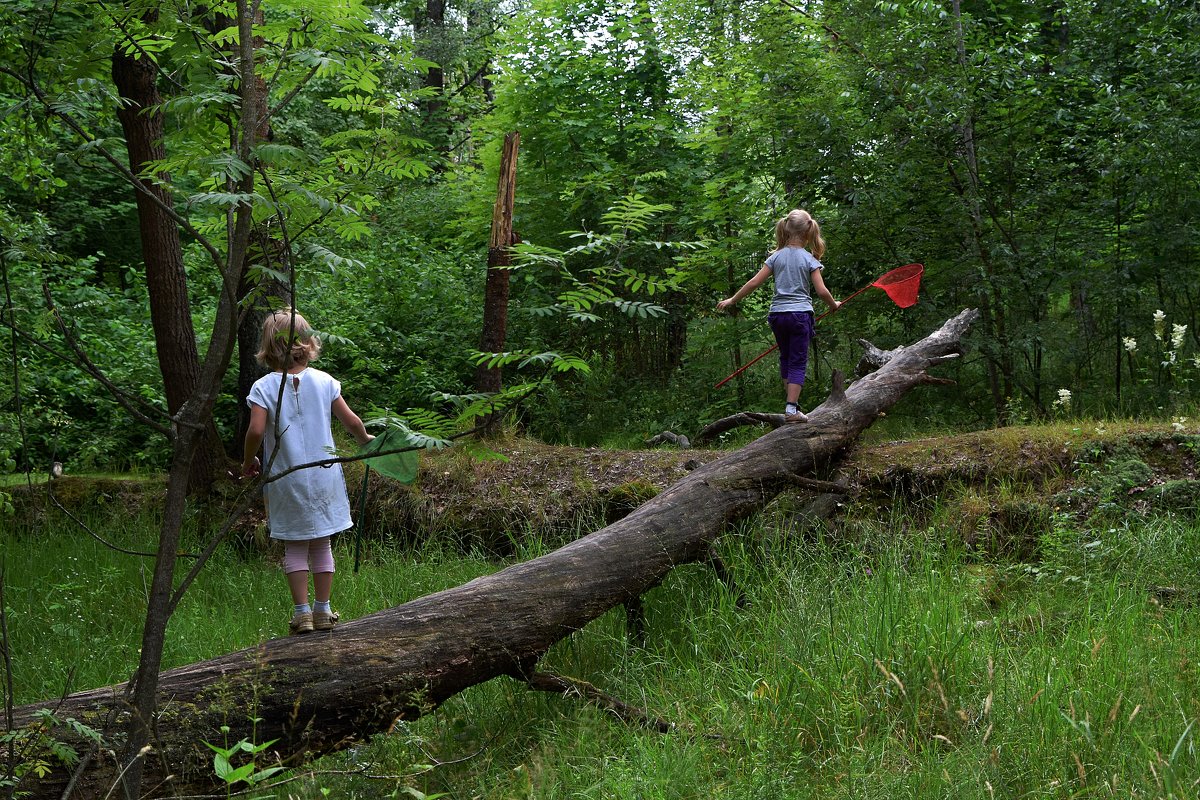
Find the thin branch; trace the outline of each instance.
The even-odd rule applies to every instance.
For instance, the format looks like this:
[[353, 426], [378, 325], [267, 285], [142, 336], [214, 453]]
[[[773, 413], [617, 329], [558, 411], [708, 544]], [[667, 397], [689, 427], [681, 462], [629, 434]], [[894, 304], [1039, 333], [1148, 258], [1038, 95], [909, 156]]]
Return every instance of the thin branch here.
[[59, 800], [69, 800], [73, 793], [75, 787], [79, 780], [85, 772], [92, 759], [99, 753], [100, 745], [94, 745], [90, 751], [83, 757], [79, 761], [72, 773], [70, 778], [65, 786]]
[[844, 46], [867, 61], [868, 65], [877, 69], [881, 69], [878, 65], [871, 61], [862, 50], [853, 44], [846, 41], [840, 33], [827, 23], [819, 20], [811, 13], [787, 0], [778, 0], [781, 4], [819, 25], [830, 37], [835, 43]]
[[[31, 334], [6, 322], [6, 323], [16, 334], [29, 343], [65, 363], [75, 366], [83, 366], [77, 360], [57, 351], [46, 343], [41, 341]], [[146, 403], [141, 399], [122, 390], [117, 389], [127, 397], [142, 404], [146, 408], [167, 419], [171, 419], [167, 412]], [[136, 416], [139, 421], [158, 429], [153, 422], [145, 420], [135, 409], [131, 409], [122, 404], [128, 411]], [[163, 427], [161, 432], [165, 432], [167, 428]]]
[[280, 233], [283, 240], [283, 252], [287, 260], [286, 266], [289, 273], [291, 285], [289, 289], [294, 298], [295, 288], [295, 258], [285, 216], [272, 182], [264, 166], [260, 162], [258, 169], [270, 196], [275, 209], [280, 228]]
[[[17, 419], [22, 450], [26, 471], [29, 469], [29, 452], [23, 412], [17, 339], [15, 328], [15, 315], [9, 278], [7, 257], [4, 248], [0, 248], [0, 273], [2, 277], [5, 296], [5, 310], [11, 335], [12, 375], [15, 406], [15, 415]], [[0, 606], [0, 613], [4, 610]]]
[[193, 565], [169, 598], [167, 610], [167, 617], [173, 615], [177, 605], [187, 590], [219, 546], [226, 538], [236, 523], [255, 501], [257, 492], [251, 491], [246, 493], [238, 505], [227, 517], [220, 530], [215, 534], [198, 556], [188, 556], [196, 559]]
[[[53, 489], [53, 480], [48, 482], [48, 496], [55, 507], [103, 546], [120, 553], [139, 557], [156, 558], [158, 553], [154, 552], [137, 551], [125, 548], [108, 541], [94, 531], [84, 522], [67, 509], [57, 498]], [[196, 558], [196, 556], [186, 553], [179, 553], [178, 558]]]
[[283, 70], [283, 67], [288, 55], [291, 51], [295, 34], [304, 32], [314, 20], [310, 17], [303, 19], [303, 23], [298, 27], [289, 29], [287, 37], [282, 48], [280, 48], [274, 71], [270, 79], [266, 80], [265, 83], [269, 94], [271, 88], [275, 83]]
[[[417, 445], [407, 447], [383, 450], [350, 456], [338, 456], [293, 466], [258, 481], [257, 485], [265, 485], [276, 481], [294, 472], [318, 467], [324, 468], [339, 464], [351, 463], [379, 457], [423, 450], [425, 447]], [[476, 426], [469, 430], [446, 437], [445, 441], [454, 441], [464, 438], [478, 435], [490, 426], [487, 424]], [[272, 460], [263, 466], [263, 474], [267, 472], [276, 453], [272, 452]]]
[[205, 237], [185, 218], [148, 188], [144, 180], [138, 176], [92, 136], [70, 115], [54, 106], [32, 76], [23, 76], [8, 67], [0, 65], [0, 74], [6, 74], [15, 79], [33, 93], [38, 100], [49, 113], [62, 121], [86, 143], [94, 145], [93, 149], [114, 167], [123, 178], [146, 197], [185, 231], [195, 238], [206, 251], [219, 269], [224, 265], [224, 259], [212, 243]]
[[180, 83], [170, 74], [162, 68], [157, 59], [147, 52], [128, 30], [124, 21], [110, 11], [104, 0], [95, 0], [96, 4], [101, 8], [123, 36], [143, 58], [153, 65], [156, 73], [180, 91], [184, 91], [186, 87]]
[[575, 696], [610, 713], [621, 721], [638, 725], [660, 733], [670, 733], [678, 729], [676, 724], [653, 715], [646, 709], [632, 706], [617, 698], [604, 692], [592, 684], [579, 679], [541, 671], [537, 671], [523, 680], [531, 689], [558, 694], [567, 697]]
[[315, 66], [310, 69], [308, 74], [304, 76], [298, 84], [294, 87], [274, 106], [268, 109], [265, 119], [270, 120], [290, 103], [318, 72], [319, 67]]
[[88, 357], [86, 353], [70, 331], [58, 310], [47, 284], [43, 283], [43, 293], [47, 306], [66, 342], [78, 360], [80, 366], [107, 389], [117, 402], [138, 420], [170, 439], [175, 433], [168, 427], [152, 420], [133, 405], [129, 395], [114, 384]]
[[467, 89], [486, 73], [491, 64], [487, 61], [481, 66], [457, 88], [449, 94], [444, 94], [444, 100], [450, 100], [463, 92]]

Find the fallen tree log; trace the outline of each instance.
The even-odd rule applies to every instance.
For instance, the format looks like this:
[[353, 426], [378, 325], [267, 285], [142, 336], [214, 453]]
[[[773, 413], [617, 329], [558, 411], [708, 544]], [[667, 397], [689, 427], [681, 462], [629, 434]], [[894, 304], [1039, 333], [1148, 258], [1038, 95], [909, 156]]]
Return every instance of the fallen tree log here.
[[[958, 357], [961, 338], [979, 313], [967, 309], [922, 340], [902, 350], [883, 367], [811, 411], [808, 424], [780, 426], [747, 446], [698, 468], [620, 521], [544, 556], [339, 626], [336, 631], [268, 641], [247, 649], [162, 673], [153, 751], [145, 755], [145, 790], [155, 797], [215, 784], [211, 754], [203, 741], [277, 740], [271, 750], [283, 764], [299, 764], [308, 756], [334, 751], [373, 733], [389, 730], [397, 720], [419, 718], [465, 688], [502, 676], [545, 689], [534, 668], [550, 646], [617, 606], [634, 601], [679, 565], [708, 560], [711, 546], [731, 522], [752, 515], [799, 477], [827, 465], [884, 411], [917, 385], [947, 382], [929, 375], [928, 369]], [[91, 754], [77, 775], [61, 766], [32, 786], [34, 797], [59, 797], [72, 779], [77, 797], [103, 796], [118, 776], [111, 754], [121, 743], [110, 739], [97, 747], [62, 725], [44, 734]], [[128, 711], [119, 685], [80, 693], [15, 710], [13, 729], [31, 730], [40, 709], [51, 709], [57, 719], [74, 718], [115, 738]]]

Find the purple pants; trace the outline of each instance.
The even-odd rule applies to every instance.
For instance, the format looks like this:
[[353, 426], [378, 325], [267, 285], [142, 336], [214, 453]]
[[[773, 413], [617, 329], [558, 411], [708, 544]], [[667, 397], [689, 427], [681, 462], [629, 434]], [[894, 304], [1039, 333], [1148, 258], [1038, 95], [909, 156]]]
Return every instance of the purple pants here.
[[768, 315], [768, 321], [779, 349], [781, 378], [787, 383], [803, 386], [805, 380], [809, 349], [814, 329], [814, 315], [812, 311], [791, 311], [789, 312], [773, 312]]

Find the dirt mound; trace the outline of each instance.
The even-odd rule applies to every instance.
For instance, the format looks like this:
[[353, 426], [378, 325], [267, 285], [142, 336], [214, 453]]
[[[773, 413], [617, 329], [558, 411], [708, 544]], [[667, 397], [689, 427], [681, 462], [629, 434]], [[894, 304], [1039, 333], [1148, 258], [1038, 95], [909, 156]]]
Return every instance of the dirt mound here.
[[[881, 509], [903, 504], [911, 525], [944, 524], [958, 530], [969, 546], [996, 553], [1029, 554], [1061, 513], [1081, 517], [1127, 513], [1195, 514], [1200, 492], [1200, 437], [1166, 425], [1094, 424], [1088, 426], [1064, 424], [1005, 428], [975, 433], [857, 447], [848, 452], [835, 472], [847, 485], [847, 505], [827, 504], [825, 514], [878, 515]], [[423, 453], [418, 481], [408, 487], [371, 474], [365, 523], [371, 537], [410, 543], [436, 537], [497, 553], [509, 553], [522, 536], [534, 534], [551, 543], [576, 538], [617, 519], [702, 464], [721, 457], [725, 451], [665, 448], [630, 451], [554, 446], [514, 437], [490, 443], [490, 456], [459, 449]], [[72, 510], [87, 506], [106, 506], [130, 513], [153, 508], [165, 489], [161, 478], [122, 480], [70, 477], [54, 482], [54, 501]], [[12, 490], [18, 518], [35, 526], [37, 516], [56, 511], [45, 485]], [[196, 505], [202, 515], [218, 519], [246, 487], [233, 484], [218, 486], [211, 498]], [[263, 514], [258, 508], [240, 521], [235, 537], [245, 543], [266, 542]], [[801, 487], [779, 500], [786, 510], [806, 503], [816, 490]], [[352, 463], [345, 468], [356, 507], [363, 467]]]

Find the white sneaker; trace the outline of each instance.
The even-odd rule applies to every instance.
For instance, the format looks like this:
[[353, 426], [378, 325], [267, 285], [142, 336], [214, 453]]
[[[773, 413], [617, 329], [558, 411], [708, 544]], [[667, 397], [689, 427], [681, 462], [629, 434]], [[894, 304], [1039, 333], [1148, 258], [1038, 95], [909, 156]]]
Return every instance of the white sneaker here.
[[807, 416], [798, 410], [791, 414], [785, 414], [784, 422], [789, 424], [794, 423], [804, 423], [808, 421]]

